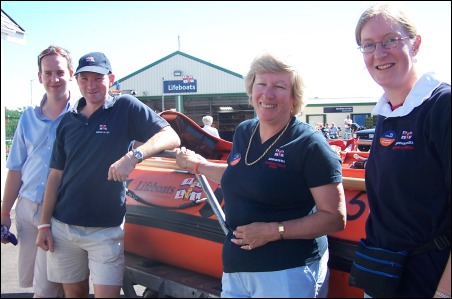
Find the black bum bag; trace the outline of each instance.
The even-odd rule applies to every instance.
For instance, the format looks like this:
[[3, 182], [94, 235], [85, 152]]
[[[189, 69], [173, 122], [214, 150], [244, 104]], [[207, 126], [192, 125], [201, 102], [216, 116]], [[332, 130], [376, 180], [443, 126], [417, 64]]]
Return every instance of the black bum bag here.
[[373, 297], [393, 297], [397, 293], [403, 272], [408, 253], [404, 251], [395, 252], [380, 248], [371, 247], [366, 244], [364, 239], [360, 239], [357, 250], [355, 253], [355, 258], [351, 268], [349, 281], [349, 285], [363, 289], [369, 295]]
[[430, 243], [412, 252], [402, 251], [392, 251], [381, 248], [369, 246], [363, 238], [359, 241], [354, 260], [351, 268], [349, 280], [349, 285], [363, 289], [365, 293], [372, 297], [389, 298], [394, 298], [398, 291], [402, 278], [406, 262], [409, 256], [432, 250], [442, 250], [450, 246], [450, 233], [436, 238]]

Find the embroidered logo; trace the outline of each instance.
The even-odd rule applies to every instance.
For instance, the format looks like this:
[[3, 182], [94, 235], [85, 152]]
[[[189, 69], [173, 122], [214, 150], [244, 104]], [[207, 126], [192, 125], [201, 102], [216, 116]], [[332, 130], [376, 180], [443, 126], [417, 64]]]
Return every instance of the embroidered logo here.
[[397, 141], [394, 145], [392, 149], [395, 150], [410, 150], [414, 149], [414, 141], [412, 140], [413, 136], [413, 132], [411, 131], [403, 130], [400, 137], [400, 141]]
[[95, 132], [98, 134], [108, 134], [111, 132], [109, 132], [106, 124], [99, 124], [98, 130]]
[[411, 131], [402, 131], [401, 139], [403, 140], [407, 140], [411, 139], [411, 138], [413, 134], [413, 132]]
[[271, 168], [275, 169], [280, 168], [285, 168], [286, 166], [286, 162], [284, 158], [284, 154], [285, 154], [283, 149], [277, 148], [274, 153], [273, 157], [269, 157], [267, 161], [264, 163], [267, 165]]
[[276, 157], [284, 157], [284, 150], [278, 149], [276, 149], [274, 155]]

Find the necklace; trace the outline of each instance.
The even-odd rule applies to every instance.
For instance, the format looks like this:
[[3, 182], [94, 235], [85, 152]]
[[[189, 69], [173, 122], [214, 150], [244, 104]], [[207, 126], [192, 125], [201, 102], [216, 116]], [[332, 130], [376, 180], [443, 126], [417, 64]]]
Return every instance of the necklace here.
[[245, 158], [245, 163], [247, 166], [251, 166], [255, 164], [263, 158], [267, 153], [276, 143], [285, 132], [289, 125], [290, 121], [290, 118], [289, 120], [282, 132], [279, 135], [275, 140], [264, 152], [260, 157], [253, 162], [249, 163], [248, 162], [248, 155], [251, 145], [253, 138], [259, 126], [259, 122], [256, 127], [252, 133], [246, 153]]

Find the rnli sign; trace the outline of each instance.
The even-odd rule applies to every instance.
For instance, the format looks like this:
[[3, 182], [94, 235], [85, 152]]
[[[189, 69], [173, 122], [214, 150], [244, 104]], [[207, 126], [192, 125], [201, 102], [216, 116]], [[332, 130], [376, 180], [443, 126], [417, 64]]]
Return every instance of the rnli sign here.
[[164, 81], [164, 93], [170, 93], [168, 94], [175, 93], [190, 93], [197, 92], [197, 80], [193, 79], [193, 76], [185, 76], [184, 75], [183, 80], [172, 80]]

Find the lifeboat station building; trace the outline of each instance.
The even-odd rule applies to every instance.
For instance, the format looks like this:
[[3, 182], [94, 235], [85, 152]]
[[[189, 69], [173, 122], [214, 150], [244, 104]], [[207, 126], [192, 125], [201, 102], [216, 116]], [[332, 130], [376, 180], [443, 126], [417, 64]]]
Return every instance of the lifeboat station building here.
[[[255, 116], [253, 108], [250, 104], [245, 89], [244, 76], [182, 52], [177, 51], [149, 65], [148, 65], [125, 77], [117, 80], [110, 90], [110, 94], [132, 94], [156, 112], [172, 109], [185, 114], [201, 126], [203, 115], [211, 115], [214, 119], [214, 125], [218, 128], [221, 138], [231, 141], [236, 126], [245, 119], [249, 119]], [[323, 124], [333, 122], [342, 128], [346, 115], [350, 115], [353, 121], [364, 127], [370, 127], [374, 124], [365, 123], [370, 119], [372, 110], [376, 103], [376, 98], [311, 98], [306, 100], [306, 106], [299, 118], [315, 127], [319, 123]]]

